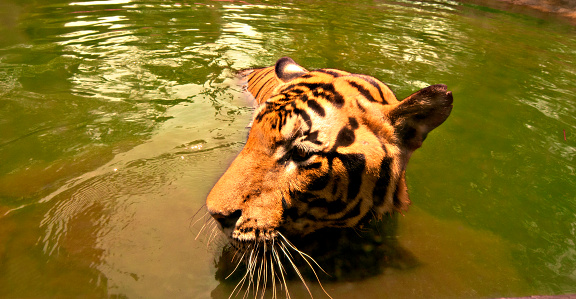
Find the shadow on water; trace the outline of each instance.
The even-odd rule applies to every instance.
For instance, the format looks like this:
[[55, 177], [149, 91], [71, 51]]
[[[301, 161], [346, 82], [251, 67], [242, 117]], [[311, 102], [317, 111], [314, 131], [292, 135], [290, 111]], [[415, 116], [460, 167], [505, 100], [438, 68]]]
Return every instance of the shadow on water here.
[[[405, 215], [388, 216], [381, 221], [375, 221], [363, 230], [328, 229], [297, 240], [291, 240], [299, 250], [310, 254], [327, 273], [315, 267], [321, 286], [307, 264], [302, 262], [298, 268], [304, 273], [306, 284], [314, 298], [327, 298], [324, 290], [334, 298], [381, 298], [385, 295], [390, 298], [454, 298], [503, 297], [536, 294], [536, 290], [524, 281], [514, 265], [510, 251], [516, 246], [487, 231], [471, 229], [459, 222], [436, 218], [413, 206]], [[227, 298], [235, 291], [238, 297], [244, 296], [248, 283], [244, 283], [242, 291], [234, 290], [245, 273], [245, 269], [234, 269], [237, 264], [233, 262], [234, 252], [227, 249], [220, 239], [220, 246], [225, 247], [217, 252], [215, 262], [217, 269], [215, 276], [220, 283], [211, 293], [212, 298]], [[285, 262], [286, 270], [291, 276], [286, 285], [292, 298], [310, 298], [308, 290], [291, 268], [290, 262]], [[286, 290], [276, 282], [276, 294], [283, 299]], [[268, 280], [266, 297], [272, 297], [270, 280]], [[255, 286], [251, 284], [248, 297], [253, 296]]]
[[[361, 228], [356, 229], [348, 228], [325, 228], [300, 238], [294, 238], [290, 240], [294, 246], [314, 259], [321, 268], [307, 262], [296, 254], [290, 257], [295, 266], [284, 256], [279, 257], [286, 273], [276, 275], [276, 285], [280, 287], [284, 278], [289, 281], [291, 286], [302, 282], [293, 267], [297, 267], [307, 284], [321, 282], [341, 283], [363, 280], [380, 275], [388, 268], [399, 270], [412, 269], [420, 265], [418, 259], [408, 250], [401, 245], [398, 239], [398, 214], [384, 215], [381, 220], [373, 219]], [[249, 290], [248, 283], [241, 283], [248, 270], [244, 263], [238, 263], [237, 257], [242, 254], [238, 252], [230, 246], [225, 246], [217, 259], [216, 265], [217, 269], [215, 276], [220, 283], [218, 287], [212, 291], [212, 298], [227, 298], [239, 284], [244, 288], [235, 290], [240, 295], [246, 292], [250, 296], [256, 296], [253, 283]], [[266, 286], [268, 296], [272, 294], [272, 278], [268, 278]], [[277, 290], [281, 298], [286, 290]]]

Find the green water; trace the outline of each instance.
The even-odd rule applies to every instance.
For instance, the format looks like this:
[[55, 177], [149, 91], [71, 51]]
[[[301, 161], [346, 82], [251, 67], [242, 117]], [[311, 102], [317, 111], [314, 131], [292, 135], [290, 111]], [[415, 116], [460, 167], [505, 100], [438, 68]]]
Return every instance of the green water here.
[[[413, 208], [399, 220], [398, 239], [421, 262], [412, 269], [386, 269], [381, 275], [360, 281], [324, 283], [333, 298], [467, 298], [576, 293], [576, 26], [553, 16], [490, 4], [448, 1], [201, 1], [188, 2], [112, 0], [77, 2], [38, 0], [0, 0], [0, 298], [61, 297], [227, 298], [234, 286], [216, 281], [214, 261], [222, 242], [195, 240], [199, 227], [193, 219], [215, 181], [244, 143], [252, 111], [232, 79], [236, 69], [273, 64], [277, 58], [288, 55], [309, 69], [331, 67], [374, 76], [388, 83], [400, 99], [427, 85], [445, 82], [454, 93], [455, 105], [450, 118], [430, 135], [423, 147], [413, 155], [407, 174]], [[293, 298], [308, 296], [301, 282], [289, 283]], [[325, 296], [317, 284], [310, 283], [315, 298]]]

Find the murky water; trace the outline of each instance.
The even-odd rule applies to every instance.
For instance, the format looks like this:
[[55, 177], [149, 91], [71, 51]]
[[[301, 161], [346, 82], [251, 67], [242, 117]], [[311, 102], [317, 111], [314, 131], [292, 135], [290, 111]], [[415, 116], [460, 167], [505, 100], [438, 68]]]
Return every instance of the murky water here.
[[[269, 65], [287, 54], [307, 68], [333, 67], [374, 76], [389, 84], [400, 99], [429, 84], [446, 83], [454, 93], [455, 107], [448, 121], [432, 133], [423, 147], [413, 155], [407, 175], [413, 206], [398, 222], [399, 244], [418, 260], [417, 267], [385, 269], [381, 275], [358, 281], [324, 282], [324, 286], [334, 298], [464, 298], [576, 293], [576, 28], [564, 20], [540, 13], [525, 14], [475, 2], [429, 1], [201, 1], [189, 2], [113, 0], [76, 2], [0, 0], [0, 297], [102, 297], [116, 295], [134, 298], [227, 298], [235, 284], [217, 281], [214, 262], [224, 241], [195, 240], [200, 226], [193, 219], [203, 204], [208, 191], [244, 143], [252, 111], [232, 79], [235, 71], [243, 68]], [[308, 296], [303, 284], [295, 281], [289, 285], [293, 298]], [[314, 297], [325, 297], [318, 284], [309, 283]]]

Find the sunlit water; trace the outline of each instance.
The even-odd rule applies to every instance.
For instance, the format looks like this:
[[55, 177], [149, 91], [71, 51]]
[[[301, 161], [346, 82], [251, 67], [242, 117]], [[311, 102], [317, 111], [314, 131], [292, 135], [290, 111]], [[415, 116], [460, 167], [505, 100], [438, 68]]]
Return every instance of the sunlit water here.
[[[0, 297], [99, 297], [118, 295], [133, 298], [227, 298], [236, 283], [216, 281], [214, 261], [225, 241], [217, 238], [209, 244], [205, 238], [196, 238], [202, 224], [196, 222], [208, 191], [244, 143], [252, 111], [232, 79], [236, 70], [272, 64], [280, 57], [289, 55], [308, 69], [328, 67], [372, 75], [388, 83], [400, 99], [429, 84], [444, 83], [454, 92], [455, 106], [449, 120], [433, 132], [412, 159], [407, 175], [413, 206], [399, 221], [397, 234], [400, 244], [418, 259], [418, 267], [384, 269], [382, 274], [358, 281], [327, 282], [323, 285], [334, 298], [408, 298], [417, 297], [464, 298], [576, 293], [576, 28], [564, 20], [540, 13], [522, 14], [467, 2], [441, 1], [291, 1], [204, 1], [186, 2], [113, 0], [78, 2], [0, 0]], [[293, 298], [308, 296], [304, 286], [296, 281], [288, 283]], [[315, 297], [326, 297], [316, 283], [308, 282]]]

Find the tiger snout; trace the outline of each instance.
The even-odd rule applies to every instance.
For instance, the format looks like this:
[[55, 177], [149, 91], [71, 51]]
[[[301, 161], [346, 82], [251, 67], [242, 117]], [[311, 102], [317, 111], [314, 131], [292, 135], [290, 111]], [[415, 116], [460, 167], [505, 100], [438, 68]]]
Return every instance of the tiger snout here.
[[[208, 211], [226, 236], [232, 241], [238, 244], [244, 242], [272, 240], [276, 235], [278, 227], [280, 226], [283, 212], [281, 199], [274, 199], [276, 191], [258, 180], [246, 178], [246, 173], [251, 171], [238, 163], [233, 162], [230, 168], [216, 184], [208, 196], [206, 204]], [[245, 157], [239, 157], [241, 161]]]
[[257, 241], [269, 241], [276, 237], [277, 233], [277, 229], [274, 225], [266, 224], [269, 221], [263, 220], [259, 221], [258, 218], [248, 217], [250, 216], [244, 216], [242, 210], [238, 210], [231, 212], [215, 211], [209, 208], [210, 213], [221, 229], [228, 238], [237, 243]]

